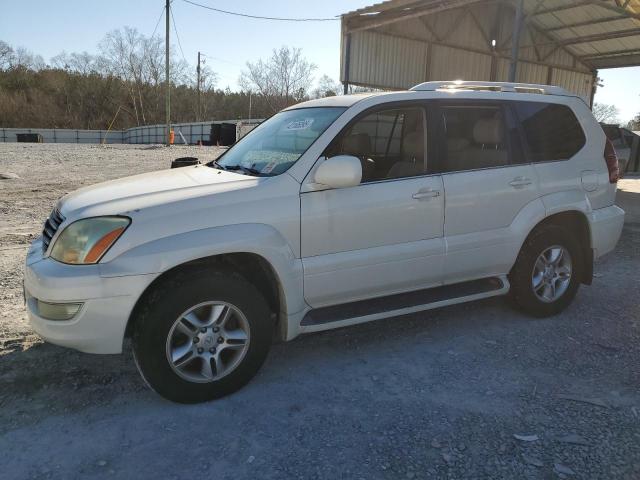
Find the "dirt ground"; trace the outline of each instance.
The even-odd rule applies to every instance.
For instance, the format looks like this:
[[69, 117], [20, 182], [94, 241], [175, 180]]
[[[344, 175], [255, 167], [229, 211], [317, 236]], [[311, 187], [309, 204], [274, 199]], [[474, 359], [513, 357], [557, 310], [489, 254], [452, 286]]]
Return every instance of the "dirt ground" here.
[[536, 321], [512, 310], [503, 298], [491, 299], [299, 338], [291, 343], [275, 345], [262, 371], [247, 387], [230, 397], [212, 403], [190, 406], [170, 404], [147, 389], [137, 374], [129, 351], [117, 356], [92, 356], [42, 343], [28, 326], [22, 300], [22, 265], [28, 242], [38, 234], [57, 197], [86, 184], [169, 166], [171, 158], [190, 155], [209, 160], [219, 154], [215, 149], [192, 147], [107, 146], [0, 144], [0, 173], [15, 173], [19, 178], [0, 180], [0, 479], [137, 478], [294, 478], [307, 479], [529, 478], [640, 479], [640, 303], [640, 177], [621, 181], [618, 202], [628, 212], [624, 232], [615, 252], [598, 263], [593, 286], [581, 288], [573, 305], [558, 317]]

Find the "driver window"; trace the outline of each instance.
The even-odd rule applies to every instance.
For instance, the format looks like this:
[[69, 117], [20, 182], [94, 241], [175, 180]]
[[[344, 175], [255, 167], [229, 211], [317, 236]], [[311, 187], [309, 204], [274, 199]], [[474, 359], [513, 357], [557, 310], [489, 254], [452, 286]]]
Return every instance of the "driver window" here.
[[362, 165], [362, 183], [391, 179], [417, 176], [426, 174], [425, 155], [425, 117], [423, 109], [414, 107], [378, 111], [370, 114], [358, 120], [341, 135], [330, 149], [327, 156], [333, 156], [342, 154], [355, 156], [359, 158]]

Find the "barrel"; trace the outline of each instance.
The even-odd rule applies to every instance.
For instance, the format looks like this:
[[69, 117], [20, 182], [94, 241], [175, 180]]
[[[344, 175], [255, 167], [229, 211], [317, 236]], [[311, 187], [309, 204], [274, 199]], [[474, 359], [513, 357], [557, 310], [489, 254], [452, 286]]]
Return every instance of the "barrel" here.
[[178, 168], [182, 167], [195, 165], [200, 164], [200, 162], [197, 157], [181, 157], [174, 159], [171, 163], [171, 168]]

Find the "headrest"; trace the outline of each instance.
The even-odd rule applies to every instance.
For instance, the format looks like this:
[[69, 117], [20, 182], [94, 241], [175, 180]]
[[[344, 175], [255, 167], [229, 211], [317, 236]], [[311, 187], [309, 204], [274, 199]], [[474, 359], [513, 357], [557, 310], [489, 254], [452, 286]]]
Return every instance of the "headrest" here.
[[475, 124], [473, 130], [473, 137], [475, 142], [479, 144], [493, 144], [498, 145], [502, 143], [503, 137], [503, 131], [501, 118], [497, 116], [492, 118], [480, 118]]
[[406, 135], [404, 139], [403, 148], [403, 154], [404, 158], [411, 160], [416, 159], [420, 161], [423, 159], [424, 155], [423, 140], [424, 136], [422, 132], [413, 132]]
[[342, 142], [342, 152], [345, 154], [361, 157], [367, 157], [371, 152], [371, 141], [369, 135], [365, 133], [347, 135]]

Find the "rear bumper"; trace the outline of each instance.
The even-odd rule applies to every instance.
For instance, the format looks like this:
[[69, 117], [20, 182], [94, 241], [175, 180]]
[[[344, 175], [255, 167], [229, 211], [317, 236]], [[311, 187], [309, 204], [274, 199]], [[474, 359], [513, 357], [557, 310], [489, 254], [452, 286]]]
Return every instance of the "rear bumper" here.
[[621, 235], [624, 222], [625, 211], [613, 204], [612, 206], [594, 210], [588, 214], [588, 218], [590, 226], [592, 247], [594, 251], [594, 258], [596, 259], [608, 253], [614, 249]]
[[[49, 258], [43, 258], [41, 253], [42, 245], [38, 238], [31, 246], [28, 253], [24, 272], [24, 285], [28, 318], [33, 329], [47, 342], [89, 353], [108, 354], [121, 353], [126, 326], [130, 315], [138, 298], [156, 275], [142, 275], [107, 278], [100, 276], [100, 265], [65, 265]], [[51, 320], [40, 316], [35, 299], [55, 304], [68, 303], [82, 303], [80, 310], [70, 320]]]

